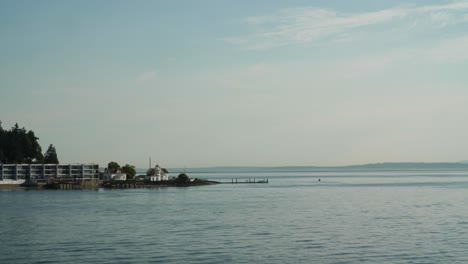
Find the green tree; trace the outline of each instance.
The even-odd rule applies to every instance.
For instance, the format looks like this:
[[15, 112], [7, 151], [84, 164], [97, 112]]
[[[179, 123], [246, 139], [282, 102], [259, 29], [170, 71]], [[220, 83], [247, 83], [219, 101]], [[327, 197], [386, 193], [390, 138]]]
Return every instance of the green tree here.
[[2, 161], [5, 160], [6, 157], [2, 148], [0, 148], [0, 163], [4, 162]]
[[44, 158], [43, 162], [47, 164], [59, 164], [59, 163], [55, 147], [51, 144], [50, 145], [45, 154], [44, 153]]
[[33, 131], [28, 131], [27, 135], [28, 141], [29, 141], [31, 145], [29, 146], [28, 153], [28, 157], [30, 157], [31, 161], [31, 163], [42, 163], [44, 159], [44, 157], [42, 153], [42, 149], [38, 142], [38, 139], [40, 139], [36, 137]]
[[127, 164], [121, 168], [123, 173], [126, 173], [127, 175], [127, 179], [133, 179], [136, 174], [135, 166]]
[[33, 131], [27, 131], [24, 127], [20, 129], [17, 123], [9, 130], [4, 130], [0, 123], [0, 153], [0, 162], [7, 163], [30, 163], [41, 162], [43, 158], [41, 148], [38, 142], [38, 138], [35, 136]]
[[119, 164], [116, 162], [112, 161], [110, 162], [109, 162], [107, 167], [110, 172], [113, 173], [117, 172], [117, 170], [119, 170], [121, 168]]
[[5, 135], [5, 131], [4, 131], [2, 126], [2, 122], [0, 120], [0, 163], [2, 163], [6, 158], [5, 154], [3, 149], [4, 149], [5, 145], [4, 147]]
[[185, 186], [189, 185], [190, 182], [190, 178], [184, 173], [180, 174], [179, 174], [175, 181], [175, 184], [178, 186]]

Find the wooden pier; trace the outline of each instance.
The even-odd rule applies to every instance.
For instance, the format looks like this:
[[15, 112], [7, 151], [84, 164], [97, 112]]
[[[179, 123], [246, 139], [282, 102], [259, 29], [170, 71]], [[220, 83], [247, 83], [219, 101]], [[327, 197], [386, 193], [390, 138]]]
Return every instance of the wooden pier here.
[[232, 178], [231, 181], [232, 182], [224, 182], [222, 183], [229, 184], [268, 184], [269, 182], [268, 178], [257, 179], [255, 178], [244, 179], [240, 180], [236, 178]]
[[49, 181], [40, 187], [45, 189], [66, 190], [88, 190], [101, 188], [112, 189], [128, 189], [147, 188], [170, 187], [178, 187], [197, 186], [219, 184], [268, 184], [269, 180], [266, 178], [259, 179], [255, 178], [242, 179], [232, 178], [230, 182], [228, 181], [222, 182], [199, 179], [190, 180], [182, 183], [175, 179], [164, 181], [139, 181], [135, 180], [119, 181], [100, 181], [96, 179], [94, 180], [81, 181], [65, 180], [59, 180]]
[[151, 187], [155, 187], [155, 185], [151, 185], [151, 186], [142, 181], [138, 181], [130, 180], [128, 181], [107, 181], [102, 183], [101, 186], [103, 188], [125, 189], [147, 188]]
[[97, 189], [99, 186], [99, 182], [96, 178], [92, 180], [77, 181], [69, 180], [59, 180], [49, 181], [41, 186], [45, 189], [66, 190], [90, 190]]

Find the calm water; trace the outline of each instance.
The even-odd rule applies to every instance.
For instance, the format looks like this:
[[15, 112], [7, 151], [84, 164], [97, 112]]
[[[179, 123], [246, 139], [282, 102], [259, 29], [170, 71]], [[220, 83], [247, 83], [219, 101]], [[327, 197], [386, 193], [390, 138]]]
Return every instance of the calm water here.
[[202, 175], [189, 175], [213, 179], [250, 178], [270, 178], [270, 184], [242, 185], [221, 185], [183, 188], [83, 191], [0, 191], [0, 263], [363, 263], [468, 263], [468, 172], [323, 172], [213, 173]]

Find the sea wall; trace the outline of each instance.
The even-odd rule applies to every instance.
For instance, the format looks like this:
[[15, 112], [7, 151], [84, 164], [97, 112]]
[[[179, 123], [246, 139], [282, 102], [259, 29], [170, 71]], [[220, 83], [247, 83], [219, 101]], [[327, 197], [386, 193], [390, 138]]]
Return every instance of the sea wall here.
[[26, 181], [23, 179], [17, 180], [5, 179], [4, 180], [0, 180], [0, 184], [6, 184], [10, 185], [14, 184], [18, 184], [18, 185], [23, 183]]

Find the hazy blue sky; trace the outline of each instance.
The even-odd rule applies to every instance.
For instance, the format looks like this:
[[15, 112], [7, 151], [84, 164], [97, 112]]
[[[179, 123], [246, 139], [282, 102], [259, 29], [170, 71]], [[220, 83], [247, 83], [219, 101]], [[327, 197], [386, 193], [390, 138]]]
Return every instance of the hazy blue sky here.
[[52, 143], [56, 146], [61, 162], [96, 162], [103, 165], [112, 160], [146, 168], [149, 155], [156, 162], [169, 167], [235, 165], [341, 165], [390, 161], [453, 161], [468, 159], [468, 1], [392, 1], [376, 0], [354, 1], [218, 1], [61, 1], [3, 1], [0, 6], [0, 118], [5, 129], [17, 123], [35, 131], [44, 150]]

